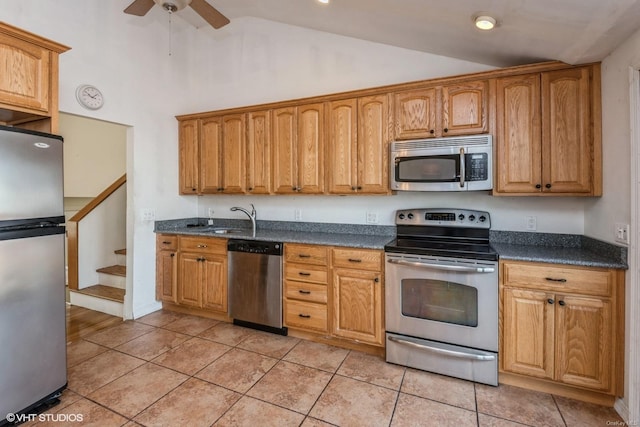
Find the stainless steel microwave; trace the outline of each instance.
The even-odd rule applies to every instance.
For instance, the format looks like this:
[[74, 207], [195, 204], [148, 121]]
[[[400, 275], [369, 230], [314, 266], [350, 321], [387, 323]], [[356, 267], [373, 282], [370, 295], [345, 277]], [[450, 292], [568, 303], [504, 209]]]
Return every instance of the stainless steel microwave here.
[[403, 191], [464, 191], [491, 190], [493, 185], [493, 148], [491, 135], [477, 135], [473, 136], [438, 138], [404, 141], [395, 141], [390, 144], [390, 186], [392, 190]]

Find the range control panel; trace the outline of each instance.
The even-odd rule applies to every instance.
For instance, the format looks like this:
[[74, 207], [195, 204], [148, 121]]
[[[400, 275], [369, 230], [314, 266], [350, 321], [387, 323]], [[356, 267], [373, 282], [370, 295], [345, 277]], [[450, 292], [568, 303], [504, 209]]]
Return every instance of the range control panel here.
[[472, 210], [430, 208], [428, 209], [414, 209], [398, 210], [396, 213], [396, 225], [444, 226], [449, 227], [457, 227], [490, 228], [490, 217], [489, 212]]

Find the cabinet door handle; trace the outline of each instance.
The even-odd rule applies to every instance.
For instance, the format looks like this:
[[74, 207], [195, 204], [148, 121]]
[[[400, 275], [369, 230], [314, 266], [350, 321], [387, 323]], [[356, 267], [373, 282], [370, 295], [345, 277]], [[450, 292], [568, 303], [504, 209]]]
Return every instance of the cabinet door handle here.
[[196, 246], [199, 248], [207, 248], [207, 245], [199, 244]]
[[547, 300], [548, 304], [554, 304], [555, 301], [552, 299], [550, 298]]
[[378, 283], [380, 281], [379, 277], [376, 277], [374, 280], [375, 283]]
[[175, 253], [171, 253], [170, 256], [170, 257], [174, 257], [175, 255]]
[[352, 191], [356, 191], [356, 187], [354, 186], [351, 187]]
[[300, 313], [299, 316], [299, 317], [304, 318], [311, 318], [311, 315], [305, 314]]
[[311, 294], [311, 291], [305, 290], [301, 290], [303, 289], [299, 290], [300, 295], [301, 294], [305, 294], [306, 295]]
[[549, 189], [553, 186], [552, 185], [548, 183], [548, 184], [545, 185], [546, 188]]
[[566, 301], [562, 301], [562, 300], [557, 303], [561, 306], [565, 306], [566, 303], [564, 302]]
[[567, 279], [561, 278], [559, 278], [545, 277], [545, 280], [553, 282], [557, 282], [564, 283], [568, 280]]
[[362, 261], [361, 259], [357, 259], [349, 258], [348, 261], [354, 263], [361, 263]]
[[447, 133], [449, 129], [448, 128], [444, 128], [443, 130], [446, 134]]
[[431, 133], [429, 134], [434, 134], [435, 132], [434, 128], [433, 130], [432, 128], [429, 132]]
[[312, 255], [304, 254], [299, 254], [298, 257], [301, 258], [310, 258], [311, 256]]
[[312, 273], [304, 272], [299, 272], [298, 274], [301, 276], [310, 276], [311, 274]]
[[537, 189], [541, 189], [542, 185], [541, 187], [541, 184], [536, 184], [535, 187]]

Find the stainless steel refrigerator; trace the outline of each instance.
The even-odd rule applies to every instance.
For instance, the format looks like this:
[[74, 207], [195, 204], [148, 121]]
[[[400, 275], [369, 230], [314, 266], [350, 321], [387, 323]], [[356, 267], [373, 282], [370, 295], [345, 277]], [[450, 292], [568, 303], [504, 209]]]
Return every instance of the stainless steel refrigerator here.
[[0, 425], [7, 422], [5, 415], [31, 411], [36, 406], [50, 400], [67, 386], [66, 364], [65, 273], [64, 253], [65, 237], [63, 201], [62, 137], [8, 127], [0, 126], [0, 398]]

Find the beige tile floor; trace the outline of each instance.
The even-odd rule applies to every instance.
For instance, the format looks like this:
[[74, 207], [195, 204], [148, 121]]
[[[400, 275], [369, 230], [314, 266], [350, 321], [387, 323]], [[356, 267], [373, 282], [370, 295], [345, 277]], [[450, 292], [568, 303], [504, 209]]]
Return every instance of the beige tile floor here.
[[330, 425], [349, 426], [604, 426], [623, 421], [613, 409], [583, 403], [560, 397], [507, 386], [491, 387], [389, 364], [378, 357], [289, 337], [279, 336], [192, 316], [160, 311], [89, 335], [68, 345], [69, 384], [60, 404], [49, 411], [59, 416], [49, 425], [62, 426], [59, 420], [82, 414], [82, 423], [71, 422], [67, 425], [118, 426], [326, 426]]

